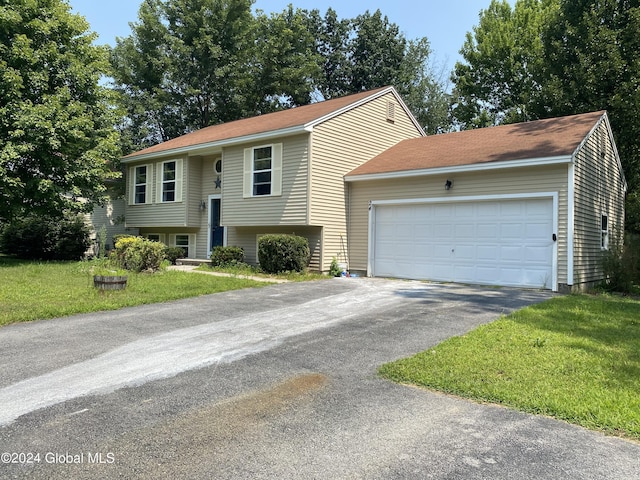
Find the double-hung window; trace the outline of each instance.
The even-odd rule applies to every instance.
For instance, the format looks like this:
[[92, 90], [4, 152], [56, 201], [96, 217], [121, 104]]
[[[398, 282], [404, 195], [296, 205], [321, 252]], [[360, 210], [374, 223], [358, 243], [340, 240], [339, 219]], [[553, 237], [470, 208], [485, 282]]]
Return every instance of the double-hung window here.
[[271, 195], [272, 179], [272, 148], [270, 145], [265, 147], [257, 148], [253, 150], [253, 196]]
[[148, 174], [146, 165], [144, 165], [135, 167], [134, 172], [134, 204], [142, 204], [146, 203], [147, 189], [147, 176]]
[[134, 205], [147, 204], [152, 202], [151, 195], [152, 167], [151, 165], [140, 165], [136, 166], [130, 167], [129, 172], [130, 179], [129, 188], [129, 204]]
[[271, 196], [282, 196], [282, 190], [283, 144], [279, 143], [269, 145], [264, 145], [244, 149], [244, 165], [243, 198]]
[[162, 164], [162, 202], [172, 202], [176, 201], [176, 161], [167, 161]]

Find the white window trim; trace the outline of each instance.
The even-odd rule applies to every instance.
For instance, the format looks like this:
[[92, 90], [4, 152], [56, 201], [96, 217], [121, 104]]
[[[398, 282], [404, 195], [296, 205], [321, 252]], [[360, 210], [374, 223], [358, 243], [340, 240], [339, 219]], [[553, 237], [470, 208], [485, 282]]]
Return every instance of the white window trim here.
[[[153, 164], [143, 164], [141, 165], [137, 165], [130, 167], [129, 174], [130, 180], [129, 200], [128, 205], [137, 205], [152, 204], [152, 193], [151, 188], [152, 182], [153, 168]], [[136, 186], [139, 186], [136, 183], [136, 170], [142, 167], [146, 167], [147, 172], [146, 173], [145, 194], [145, 203], [136, 203]]]
[[[282, 143], [273, 144], [261, 145], [244, 149], [243, 193], [243, 198], [256, 198], [282, 196], [282, 154], [283, 150]], [[271, 193], [268, 195], [254, 195], [254, 175], [257, 171], [254, 171], [254, 154], [255, 150], [269, 147], [272, 149], [271, 179]]]
[[[182, 202], [182, 188], [183, 166], [183, 159], [170, 159], [158, 163], [158, 169], [156, 179], [156, 203], [177, 203]], [[163, 185], [172, 181], [164, 181], [164, 165], [171, 162], [175, 162], [175, 189], [174, 200], [170, 201], [163, 201]]]
[[174, 247], [184, 247], [184, 245], [177, 245], [177, 236], [188, 236], [187, 254], [187, 258], [195, 258], [196, 244], [196, 235], [188, 233], [177, 233], [169, 235], [169, 246]]
[[[600, 248], [603, 252], [609, 250], [609, 231], [610, 233], [608, 214], [602, 214], [600, 218]], [[604, 220], [606, 223], [605, 228], [601, 228]]]

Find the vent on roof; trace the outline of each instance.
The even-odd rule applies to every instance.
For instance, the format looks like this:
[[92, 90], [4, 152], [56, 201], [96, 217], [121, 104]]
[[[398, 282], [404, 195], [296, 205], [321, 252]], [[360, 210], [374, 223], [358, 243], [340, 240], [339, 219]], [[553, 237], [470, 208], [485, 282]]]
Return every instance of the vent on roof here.
[[395, 120], [395, 103], [391, 101], [388, 101], [387, 106], [387, 121], [392, 122], [396, 121]]

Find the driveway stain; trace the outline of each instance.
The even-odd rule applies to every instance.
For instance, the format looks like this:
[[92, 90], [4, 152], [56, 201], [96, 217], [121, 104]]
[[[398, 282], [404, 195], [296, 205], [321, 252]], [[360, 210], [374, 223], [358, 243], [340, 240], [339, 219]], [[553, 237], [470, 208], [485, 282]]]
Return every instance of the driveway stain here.
[[307, 415], [317, 395], [329, 386], [329, 377], [320, 373], [309, 373], [291, 377], [277, 384], [195, 409], [178, 416], [167, 416], [163, 421], [147, 428], [137, 430], [114, 439], [96, 448], [99, 452], [109, 452], [114, 460], [112, 464], [58, 465], [54, 468], [30, 472], [30, 478], [81, 478], [85, 479], [102, 478], [190, 478], [223, 477], [231, 473], [221, 471], [222, 465], [231, 465], [245, 450], [243, 446], [256, 445], [270, 428], [280, 428], [281, 423], [294, 422]]

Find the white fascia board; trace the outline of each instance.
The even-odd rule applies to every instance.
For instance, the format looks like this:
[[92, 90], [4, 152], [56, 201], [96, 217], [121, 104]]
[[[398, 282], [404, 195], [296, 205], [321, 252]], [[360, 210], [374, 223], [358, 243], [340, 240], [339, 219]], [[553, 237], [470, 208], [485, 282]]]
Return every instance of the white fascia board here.
[[391, 92], [402, 108], [411, 120], [421, 135], [422, 136], [427, 136], [423, 129], [402, 99], [394, 87], [388, 87], [376, 93], [366, 97], [358, 101], [345, 106], [342, 108], [325, 115], [306, 124], [305, 126], [311, 128], [338, 116], [344, 113], [369, 102], [387, 94]]
[[121, 163], [127, 163], [158, 158], [170, 155], [187, 155], [192, 156], [219, 152], [222, 148], [252, 142], [260, 142], [302, 133], [310, 133], [313, 129], [304, 125], [300, 125], [283, 129], [228, 139], [171, 149], [139, 155], [132, 157], [122, 158]]
[[459, 173], [473, 172], [522, 167], [533, 167], [538, 166], [570, 163], [574, 160], [572, 156], [557, 156], [559, 157], [538, 158], [509, 161], [501, 161], [495, 162], [463, 165], [451, 167], [444, 167], [427, 169], [407, 170], [391, 172], [345, 176], [345, 181], [350, 182], [370, 180], [378, 180], [395, 179], [422, 176], [428, 176]]

